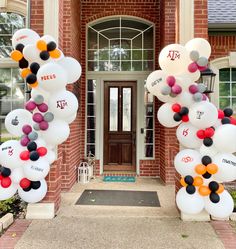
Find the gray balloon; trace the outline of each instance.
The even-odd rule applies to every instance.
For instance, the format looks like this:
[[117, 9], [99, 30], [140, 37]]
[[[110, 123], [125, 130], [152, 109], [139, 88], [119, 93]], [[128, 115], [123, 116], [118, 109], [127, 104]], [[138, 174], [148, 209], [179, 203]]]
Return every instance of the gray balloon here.
[[164, 95], [169, 95], [171, 92], [171, 87], [167, 86], [165, 86], [161, 89], [161, 93]]
[[34, 130], [38, 130], [36, 131], [40, 130], [39, 124], [37, 123], [36, 122], [33, 126]]
[[35, 140], [38, 138], [38, 133], [34, 131], [33, 131], [29, 133], [28, 136], [29, 139], [34, 141]]
[[193, 96], [193, 98], [195, 102], [199, 102], [202, 101], [202, 94], [198, 92], [199, 93], [195, 93]]
[[54, 118], [54, 114], [52, 112], [48, 112], [44, 114], [44, 121], [51, 122]]
[[170, 95], [170, 96], [174, 98], [175, 96], [176, 98], [177, 94], [171, 92]]
[[195, 50], [194, 50], [190, 52], [190, 59], [195, 62], [196, 61], [198, 61], [199, 57], [199, 52]]
[[201, 57], [197, 60], [197, 64], [202, 67], [207, 66], [208, 62], [208, 59], [205, 57]]
[[39, 105], [43, 103], [44, 101], [44, 97], [41, 95], [36, 95], [34, 98], [34, 102]]
[[198, 86], [198, 90], [200, 93], [204, 93], [206, 89], [206, 87], [203, 83], [199, 83]]

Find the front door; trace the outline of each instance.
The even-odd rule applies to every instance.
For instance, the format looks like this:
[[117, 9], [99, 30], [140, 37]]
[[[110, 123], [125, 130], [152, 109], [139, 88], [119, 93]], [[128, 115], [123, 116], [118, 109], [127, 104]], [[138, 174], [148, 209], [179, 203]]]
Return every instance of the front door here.
[[104, 170], [115, 170], [113, 171], [126, 170], [135, 171], [136, 167], [136, 98], [136, 82], [132, 81], [105, 81], [104, 100]]

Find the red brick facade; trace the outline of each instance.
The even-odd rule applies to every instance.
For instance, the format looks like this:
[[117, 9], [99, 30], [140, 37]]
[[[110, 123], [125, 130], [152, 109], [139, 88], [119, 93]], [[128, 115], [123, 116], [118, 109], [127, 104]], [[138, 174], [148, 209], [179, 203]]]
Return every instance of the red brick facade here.
[[[79, 109], [77, 118], [70, 127], [71, 131], [70, 137], [63, 145], [59, 146], [58, 153], [58, 159], [53, 165], [47, 178], [49, 190], [47, 195], [44, 201], [56, 203], [56, 210], [60, 202], [60, 195], [61, 191], [69, 190], [76, 181], [76, 168], [80, 161], [84, 160], [85, 154], [84, 150], [85, 146], [85, 118], [86, 92], [85, 88], [86, 84], [86, 25], [90, 22], [105, 17], [118, 15], [132, 16], [142, 18], [155, 23], [155, 59], [156, 63], [155, 68], [158, 69], [158, 56], [161, 49], [168, 44], [178, 42], [178, 12], [179, 0], [120, 0], [116, 1], [108, 0], [59, 0], [59, 46], [63, 51], [66, 56], [72, 56], [76, 58], [81, 62], [82, 68], [82, 76], [79, 83], [69, 86], [68, 89], [76, 94], [79, 100]], [[155, 119], [155, 160], [140, 160], [140, 176], [158, 176], [167, 184], [175, 184], [178, 188], [179, 176], [175, 172], [173, 163], [174, 157], [179, 152], [179, 145], [176, 138], [175, 129], [169, 129], [162, 127]], [[194, 36], [199, 37], [208, 38], [207, 5], [207, 0], [194, 0]], [[212, 46], [212, 58], [216, 58], [226, 56], [230, 50], [235, 50], [236, 36], [227, 36], [223, 37], [210, 35], [209, 40]], [[43, 0], [31, 0], [31, 14], [30, 18], [31, 28], [43, 35]], [[96, 173], [99, 174], [100, 166], [99, 159], [96, 162]], [[155, 100], [155, 110], [156, 112], [161, 103]]]

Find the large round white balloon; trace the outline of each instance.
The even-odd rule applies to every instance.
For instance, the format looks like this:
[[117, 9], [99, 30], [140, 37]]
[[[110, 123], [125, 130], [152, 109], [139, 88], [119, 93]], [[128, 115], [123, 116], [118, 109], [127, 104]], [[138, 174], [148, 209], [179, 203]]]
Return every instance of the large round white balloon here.
[[201, 212], [203, 210], [204, 206], [204, 200], [202, 196], [197, 191], [193, 194], [189, 194], [186, 192], [186, 188], [182, 188], [177, 192], [176, 199], [176, 203], [178, 207], [183, 213], [190, 214], [197, 214]]
[[236, 156], [232, 155], [234, 154], [224, 153], [220, 153], [213, 157], [213, 163], [217, 165], [218, 166], [218, 170], [216, 174], [214, 174], [214, 179], [216, 179], [216, 181], [223, 182], [233, 181], [236, 180]]
[[181, 121], [177, 122], [175, 121], [173, 117], [175, 113], [172, 109], [172, 104], [170, 103], [164, 103], [159, 109], [157, 113], [157, 117], [159, 121], [163, 126], [171, 128], [172, 127], [174, 127], [181, 123]]
[[31, 96], [33, 99], [38, 95], [42, 95], [44, 98], [44, 102], [48, 103], [48, 101], [51, 95], [46, 91], [42, 89], [39, 87], [35, 88], [32, 88], [31, 92]]
[[198, 129], [189, 123], [181, 123], [177, 129], [176, 134], [178, 139], [181, 144], [182, 145], [188, 148], [199, 148], [202, 144], [202, 140], [199, 139], [196, 134], [198, 130]]
[[236, 152], [236, 141], [235, 143], [236, 137], [236, 126], [235, 126], [231, 124], [224, 124], [226, 125], [219, 126], [215, 131], [213, 138], [214, 145], [218, 151], [230, 153], [232, 153]]
[[159, 94], [159, 89], [157, 89], [157, 86], [161, 83], [165, 83], [167, 75], [161, 70], [157, 70], [155, 71], [154, 71], [150, 74], [148, 76], [146, 82], [146, 87], [151, 94], [155, 95]]
[[8, 188], [3, 188], [0, 184], [0, 201], [1, 201], [11, 198], [17, 191], [17, 185], [12, 183]]
[[201, 152], [199, 153], [203, 156], [207, 156], [206, 155], [212, 158], [213, 157], [218, 153], [220, 152], [215, 148], [215, 146], [213, 145], [208, 147], [203, 144], [202, 144], [199, 151]]
[[25, 162], [20, 159], [20, 154], [24, 149], [20, 144], [20, 142], [15, 140], [9, 140], [5, 142], [0, 146], [0, 164], [5, 167], [12, 169], [19, 167]]
[[42, 40], [46, 42], [48, 45], [48, 43], [53, 41], [54, 42], [56, 43], [56, 40], [54, 39], [55, 38], [50, 35], [45, 35], [41, 37], [40, 40]]
[[25, 178], [24, 171], [23, 172], [23, 167], [19, 167], [14, 169], [11, 171], [11, 179], [13, 183], [18, 184], [21, 180], [21, 179]]
[[228, 191], [224, 190], [220, 195], [219, 193], [220, 201], [217, 203], [212, 203], [208, 196], [204, 198], [205, 204], [205, 208], [208, 213], [213, 216], [217, 218], [225, 218], [229, 217], [232, 213], [234, 208], [234, 203], [232, 198]]
[[43, 158], [45, 157], [40, 157], [37, 161], [33, 161], [29, 160], [23, 167], [24, 173], [26, 178], [27, 178], [32, 181], [38, 181], [46, 177], [50, 169], [50, 166], [48, 161]]
[[19, 136], [23, 135], [22, 127], [27, 124], [27, 125], [31, 125], [33, 124], [32, 119], [32, 114], [28, 111], [24, 109], [16, 109], [8, 113], [8, 114], [5, 119], [5, 126], [8, 132], [15, 136]]
[[73, 114], [72, 116], [68, 117], [65, 119], [63, 120], [65, 121], [69, 124], [70, 124], [76, 119], [77, 115], [77, 113]]
[[202, 102], [197, 103], [192, 106], [189, 111], [189, 120], [192, 124], [198, 128], [202, 129], [207, 128], [212, 126], [217, 122], [218, 116], [218, 111], [216, 107], [211, 103], [206, 101], [202, 101]]
[[177, 102], [181, 105], [189, 108], [195, 104], [195, 102], [193, 98], [193, 95], [190, 93], [186, 91], [181, 92], [178, 96], [177, 94], [176, 101]]
[[201, 164], [201, 159], [202, 157], [198, 151], [190, 149], [184, 149], [186, 150], [181, 150], [175, 157], [174, 162], [175, 168], [178, 173], [183, 176], [189, 175], [194, 176], [198, 174], [195, 171], [195, 169], [196, 165]]
[[199, 52], [199, 55], [204, 57], [209, 58], [211, 53], [211, 47], [208, 41], [202, 38], [195, 38], [187, 42], [185, 46], [188, 51], [190, 52], [194, 50]]
[[63, 143], [69, 137], [70, 131], [69, 125], [64, 121], [63, 120], [55, 119], [51, 122], [50, 121], [49, 127], [47, 130], [43, 131], [41, 131], [42, 137], [45, 140], [47, 144], [47, 146], [54, 146]]
[[167, 73], [173, 75], [178, 75], [186, 71], [186, 70], [188, 66], [189, 58], [188, 53], [185, 47], [179, 44], [172, 44], [168, 45], [162, 49], [159, 55], [159, 63], [162, 70]]
[[40, 188], [36, 189], [32, 189], [29, 191], [25, 191], [20, 187], [18, 187], [18, 193], [21, 198], [22, 199], [26, 202], [31, 203], [36, 203], [40, 201], [46, 196], [47, 190], [47, 184], [45, 180], [43, 179], [41, 180], [40, 181], [41, 185]]
[[50, 62], [40, 67], [37, 74], [37, 78], [39, 85], [39, 87], [46, 91], [51, 92], [51, 93], [54, 92], [59, 91], [64, 89], [68, 81], [68, 76], [66, 72], [63, 68], [63, 67], [55, 63]]
[[52, 150], [48, 149], [47, 152], [47, 153], [44, 157], [44, 159], [48, 161], [49, 164], [52, 164], [57, 158], [56, 157], [56, 153]]
[[23, 29], [17, 30], [14, 34], [12, 38], [12, 45], [15, 50], [16, 45], [19, 44], [23, 44], [25, 46], [29, 44], [36, 44], [37, 41], [40, 37], [36, 32], [30, 29], [25, 28]]
[[73, 83], [77, 81], [80, 78], [82, 69], [80, 63], [75, 59], [71, 57], [65, 57], [63, 58], [57, 62], [67, 73], [68, 75], [68, 82], [66, 83]]
[[78, 106], [78, 101], [76, 97], [72, 92], [63, 90], [65, 91], [56, 92], [55, 94], [51, 95], [49, 102], [49, 107], [50, 111], [54, 114], [55, 118], [63, 119], [63, 120], [73, 115], [77, 112]]

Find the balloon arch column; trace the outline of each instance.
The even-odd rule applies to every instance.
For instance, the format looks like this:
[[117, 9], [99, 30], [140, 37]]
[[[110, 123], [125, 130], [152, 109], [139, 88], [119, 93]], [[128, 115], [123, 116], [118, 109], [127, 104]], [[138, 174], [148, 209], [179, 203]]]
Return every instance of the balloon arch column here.
[[176, 196], [176, 202], [178, 207], [183, 213], [190, 214], [198, 214], [204, 209], [211, 215], [218, 218], [226, 218], [233, 212], [234, 204], [232, 197], [224, 188], [222, 183], [236, 180], [236, 157], [232, 154], [236, 152], [236, 119], [234, 118], [232, 109], [219, 110], [212, 104], [204, 93], [206, 89], [205, 85], [196, 83], [200, 77], [200, 71], [208, 69], [208, 59], [211, 53], [211, 47], [207, 40], [200, 38], [191, 39], [185, 46], [178, 44], [172, 44], [165, 47], [161, 52], [159, 56], [159, 62], [161, 69], [153, 72], [148, 76], [146, 84], [147, 89], [161, 101], [165, 103], [159, 109], [157, 113], [157, 118], [162, 125], [170, 128], [177, 127], [176, 134], [178, 141], [185, 149], [181, 150], [175, 157], [174, 161], [175, 169], [181, 176], [180, 182], [182, 186], [179, 190]]

